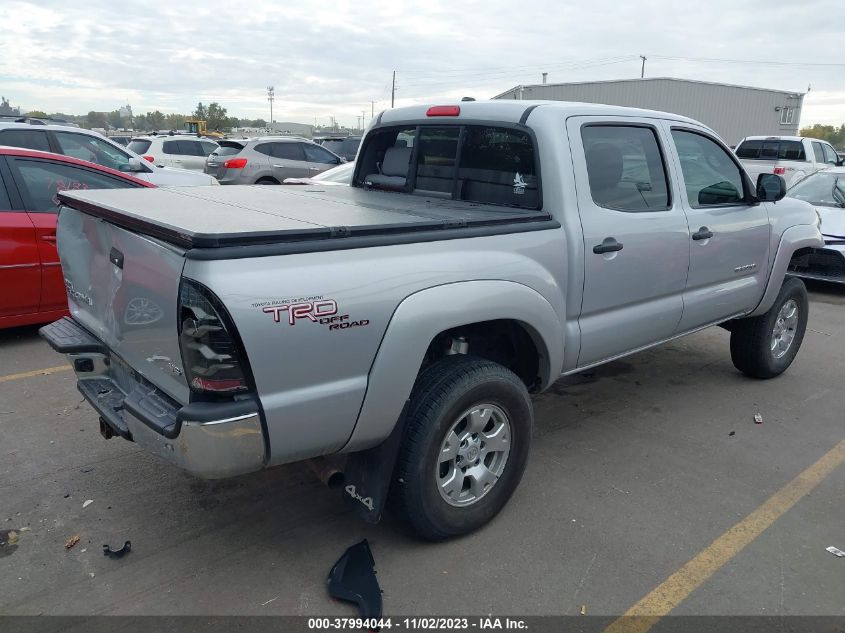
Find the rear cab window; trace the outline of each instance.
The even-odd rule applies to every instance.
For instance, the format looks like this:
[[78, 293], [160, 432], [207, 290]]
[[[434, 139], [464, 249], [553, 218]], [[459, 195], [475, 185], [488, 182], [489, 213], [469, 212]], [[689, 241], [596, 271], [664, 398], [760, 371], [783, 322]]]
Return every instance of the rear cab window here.
[[741, 159], [758, 160], [779, 160], [802, 161], [807, 160], [803, 142], [796, 140], [764, 139], [744, 140], [735, 150], [736, 156]]
[[536, 144], [532, 135], [524, 127], [503, 125], [457, 125], [429, 124], [412, 127], [400, 126], [376, 130], [369, 134], [359, 153], [353, 185], [444, 198], [538, 210], [542, 205]]

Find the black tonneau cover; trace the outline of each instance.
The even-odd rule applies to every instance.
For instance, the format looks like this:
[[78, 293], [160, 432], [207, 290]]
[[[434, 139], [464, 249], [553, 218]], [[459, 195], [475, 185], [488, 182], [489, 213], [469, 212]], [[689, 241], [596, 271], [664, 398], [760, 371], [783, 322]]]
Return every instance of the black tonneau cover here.
[[[535, 228], [551, 228], [552, 217], [546, 212], [340, 186], [255, 186], [218, 186], [64, 191], [59, 194], [61, 203], [125, 228], [188, 249], [215, 249], [253, 245], [285, 244], [337, 239], [385, 236], [423, 232], [500, 227], [506, 232], [509, 225], [541, 224]], [[515, 231], [526, 230], [526, 226], [514, 227]]]

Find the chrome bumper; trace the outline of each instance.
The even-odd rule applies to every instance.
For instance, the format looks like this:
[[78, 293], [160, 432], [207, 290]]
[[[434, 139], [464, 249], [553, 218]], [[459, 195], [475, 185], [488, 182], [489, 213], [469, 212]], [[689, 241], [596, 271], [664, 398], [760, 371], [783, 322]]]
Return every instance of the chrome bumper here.
[[100, 341], [72, 319], [66, 317], [40, 329], [40, 333], [56, 351], [66, 354], [76, 373], [78, 389], [100, 417], [102, 425], [111, 430], [105, 436], [118, 435], [135, 442], [144, 449], [196, 476], [210, 479], [228, 477], [258, 470], [265, 466], [265, 440], [257, 398], [222, 403], [194, 402], [183, 406], [146, 381], [141, 379]]
[[231, 418], [204, 422], [184, 421], [178, 435], [172, 439], [164, 437], [133, 415], [127, 413], [124, 418], [134, 441], [147, 451], [198, 477], [209, 479], [225, 478], [258, 470], [263, 467], [265, 450], [260, 418], [258, 412]]

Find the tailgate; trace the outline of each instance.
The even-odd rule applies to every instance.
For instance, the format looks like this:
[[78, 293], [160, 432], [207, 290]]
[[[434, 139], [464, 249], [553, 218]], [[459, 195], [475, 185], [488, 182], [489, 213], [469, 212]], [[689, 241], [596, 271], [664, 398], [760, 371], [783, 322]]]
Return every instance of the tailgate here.
[[755, 183], [758, 175], [764, 173], [774, 173], [774, 168], [778, 165], [777, 161], [763, 160], [752, 160], [746, 159], [740, 161]]
[[183, 403], [189, 402], [189, 389], [182, 369], [177, 326], [178, 295], [185, 254], [178, 248], [132, 232], [68, 207], [63, 207], [58, 219], [57, 242], [71, 314], [75, 320], [102, 341], [131, 368], [172, 397]]

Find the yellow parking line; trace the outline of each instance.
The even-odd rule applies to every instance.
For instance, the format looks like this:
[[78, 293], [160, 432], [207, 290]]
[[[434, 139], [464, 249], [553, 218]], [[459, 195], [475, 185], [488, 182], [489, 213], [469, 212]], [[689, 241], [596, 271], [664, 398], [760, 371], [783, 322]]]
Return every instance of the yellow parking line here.
[[69, 365], [62, 365], [64, 366], [59, 366], [25, 372], [3, 376], [0, 376], [0, 383], [26, 378], [43, 375], [47, 375], [69, 370], [73, 368]]
[[754, 511], [715, 540], [711, 544], [634, 605], [622, 616], [605, 629], [603, 633], [646, 633], [664, 616], [668, 614], [695, 590], [812, 490], [845, 461], [845, 439], [778, 491]]

